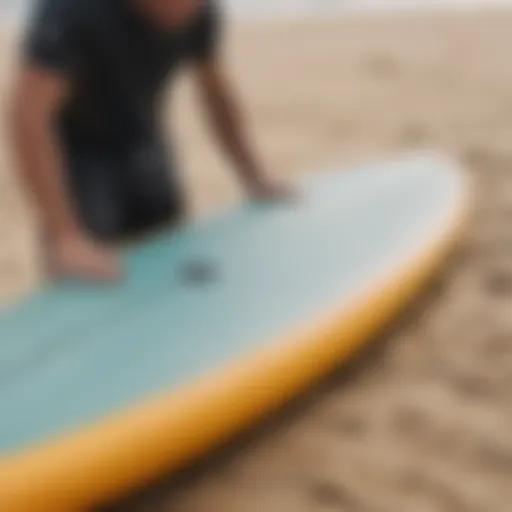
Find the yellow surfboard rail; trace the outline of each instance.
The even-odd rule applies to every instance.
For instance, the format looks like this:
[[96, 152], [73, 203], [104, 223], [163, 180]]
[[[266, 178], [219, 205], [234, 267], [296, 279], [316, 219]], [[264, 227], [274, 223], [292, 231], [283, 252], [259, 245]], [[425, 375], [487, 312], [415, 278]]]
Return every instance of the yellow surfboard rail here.
[[470, 201], [469, 186], [461, 191], [461, 199], [447, 216], [446, 222], [430, 235], [424, 245], [407, 261], [402, 263], [375, 282], [365, 291], [314, 322], [302, 327], [283, 339], [275, 340], [254, 352], [206, 375], [197, 381], [156, 397], [152, 400], [22, 453], [0, 460], [0, 512], [81, 512], [91, 507], [119, 497], [134, 488], [149, 482], [164, 472], [179, 468], [253, 423], [305, 388], [330, 370], [344, 362], [412, 300], [454, 247], [468, 216]]

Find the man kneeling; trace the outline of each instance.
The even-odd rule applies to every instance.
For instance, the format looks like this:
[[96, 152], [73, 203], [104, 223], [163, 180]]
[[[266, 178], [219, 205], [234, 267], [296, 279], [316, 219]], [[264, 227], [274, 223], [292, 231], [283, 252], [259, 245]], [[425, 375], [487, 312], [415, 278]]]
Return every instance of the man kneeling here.
[[251, 194], [277, 197], [283, 191], [266, 181], [244, 135], [238, 109], [221, 68], [218, 47], [220, 32], [220, 11], [214, 0], [40, 0], [25, 35], [20, 72], [13, 101], [11, 130], [22, 174], [39, 207], [53, 270], [60, 275], [96, 279], [109, 279], [118, 275], [115, 254], [108, 248], [110, 243], [171, 223], [183, 215], [183, 199], [172, 159], [162, 133], [159, 102], [164, 85], [184, 64], [192, 64], [216, 133], [232, 157]]

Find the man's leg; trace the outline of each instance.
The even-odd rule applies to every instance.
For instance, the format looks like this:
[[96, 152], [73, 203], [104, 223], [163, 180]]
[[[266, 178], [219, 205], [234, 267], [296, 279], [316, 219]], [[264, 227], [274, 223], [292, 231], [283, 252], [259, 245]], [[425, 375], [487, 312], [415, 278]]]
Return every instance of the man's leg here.
[[114, 159], [107, 156], [96, 154], [83, 154], [79, 156], [75, 156], [70, 163], [69, 178], [71, 192], [78, 217], [90, 236], [102, 242], [116, 242], [124, 237], [128, 222], [126, 202], [124, 196], [123, 189], [119, 180], [119, 171], [115, 166]]
[[173, 168], [169, 165], [165, 150], [159, 144], [151, 143], [137, 148], [126, 155], [122, 167], [124, 172], [123, 181], [128, 210], [128, 221], [130, 234], [137, 235], [176, 223], [184, 217], [185, 209], [183, 195]]

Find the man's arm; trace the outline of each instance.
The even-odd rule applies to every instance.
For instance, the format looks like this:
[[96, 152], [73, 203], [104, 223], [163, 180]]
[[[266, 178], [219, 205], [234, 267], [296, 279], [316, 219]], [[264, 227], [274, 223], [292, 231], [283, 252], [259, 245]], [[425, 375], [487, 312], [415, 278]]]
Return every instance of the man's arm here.
[[67, 97], [69, 87], [73, 79], [75, 67], [78, 63], [77, 52], [79, 44], [75, 37], [80, 32], [79, 25], [83, 18], [82, 13], [75, 7], [88, 4], [61, 0], [38, 0], [23, 39], [17, 81], [11, 100], [8, 124], [19, 171], [37, 206], [42, 220], [46, 247], [46, 256], [53, 272], [62, 275], [91, 279], [109, 279], [116, 276], [116, 263], [109, 251], [99, 247], [87, 238], [77, 220], [65, 185], [64, 174], [64, 161], [55, 127], [56, 116]]
[[244, 183], [252, 190], [257, 190], [265, 181], [262, 168], [249, 141], [241, 109], [235, 98], [233, 90], [226, 76], [221, 67], [213, 58], [209, 60], [198, 63], [195, 70], [200, 92], [210, 121], [214, 127], [213, 131], [226, 151], [232, 158], [236, 167], [239, 172]]
[[34, 66], [27, 65], [22, 68], [14, 95], [11, 102], [12, 108], [10, 114], [10, 132], [17, 159], [18, 167], [24, 181], [36, 202], [46, 231], [51, 238], [58, 238], [70, 235], [78, 230], [72, 209], [65, 190], [63, 176], [63, 163], [59, 146], [54, 130], [54, 117], [66, 97], [68, 86], [64, 78]]
[[259, 161], [246, 133], [246, 129], [241, 108], [237, 101], [232, 87], [223, 69], [220, 47], [222, 28], [222, 14], [216, 0], [207, 0], [206, 7], [201, 14], [198, 26], [198, 31], [194, 40], [191, 53], [194, 65], [194, 69], [201, 96], [210, 120], [213, 126], [213, 131], [228, 154], [232, 159], [244, 183], [252, 194], [265, 197], [280, 197], [288, 194], [283, 188], [269, 182]]
[[64, 182], [64, 164], [58, 140], [54, 130], [55, 115], [66, 96], [68, 87], [65, 79], [52, 72], [31, 64], [25, 64], [22, 68], [16, 90], [12, 99], [9, 123], [11, 136], [19, 170], [23, 179], [36, 202], [42, 218], [51, 270], [58, 275], [96, 280], [109, 280], [117, 276], [116, 262], [110, 251], [97, 246], [82, 233], [81, 227], [77, 221]]

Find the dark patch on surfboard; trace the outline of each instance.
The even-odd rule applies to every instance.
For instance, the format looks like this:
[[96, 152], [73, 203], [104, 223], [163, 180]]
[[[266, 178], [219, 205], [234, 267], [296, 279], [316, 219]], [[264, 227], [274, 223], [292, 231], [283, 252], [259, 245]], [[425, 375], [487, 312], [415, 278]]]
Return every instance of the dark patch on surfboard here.
[[202, 286], [215, 282], [218, 276], [218, 269], [214, 262], [203, 259], [196, 259], [187, 262], [179, 269], [179, 276], [180, 282], [185, 285]]

